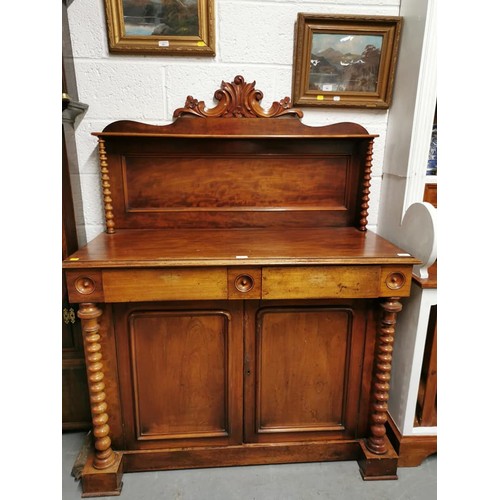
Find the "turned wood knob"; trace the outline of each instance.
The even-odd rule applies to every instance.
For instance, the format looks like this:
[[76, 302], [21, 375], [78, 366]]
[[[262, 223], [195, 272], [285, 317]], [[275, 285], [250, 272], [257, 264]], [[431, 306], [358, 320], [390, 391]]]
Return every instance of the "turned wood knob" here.
[[390, 274], [389, 274], [386, 279], [386, 285], [389, 289], [393, 290], [397, 290], [402, 288], [406, 282], [406, 278], [404, 274], [400, 272], [394, 272]]
[[237, 290], [244, 293], [250, 291], [254, 286], [254, 280], [251, 276], [246, 274], [242, 274], [242, 275], [237, 276], [235, 280], [235, 286]]

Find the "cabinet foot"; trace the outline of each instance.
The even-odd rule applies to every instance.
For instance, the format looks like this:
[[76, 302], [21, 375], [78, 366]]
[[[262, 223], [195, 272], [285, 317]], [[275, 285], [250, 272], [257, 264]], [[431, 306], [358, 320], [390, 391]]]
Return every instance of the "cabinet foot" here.
[[114, 464], [104, 470], [96, 469], [93, 465], [94, 456], [91, 452], [81, 474], [82, 498], [92, 497], [113, 496], [117, 496], [121, 494], [122, 487], [123, 465], [123, 454], [120, 452], [113, 452], [116, 457]]
[[397, 480], [398, 455], [393, 448], [387, 437], [384, 436], [385, 445], [387, 450], [383, 455], [372, 453], [367, 447], [364, 441], [360, 442], [361, 450], [361, 458], [358, 459], [358, 463], [361, 475], [364, 480]]

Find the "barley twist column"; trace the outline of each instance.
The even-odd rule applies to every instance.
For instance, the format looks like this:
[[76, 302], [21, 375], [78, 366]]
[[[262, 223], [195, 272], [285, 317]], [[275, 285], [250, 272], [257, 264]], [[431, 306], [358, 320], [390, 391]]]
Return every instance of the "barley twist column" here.
[[398, 297], [392, 297], [384, 300], [381, 304], [383, 312], [378, 324], [373, 376], [372, 377], [372, 386], [369, 423], [370, 427], [370, 434], [367, 440], [366, 445], [369, 451], [376, 454], [383, 454], [387, 452], [386, 439], [385, 441], [386, 432], [385, 425], [387, 418], [388, 404], [392, 363], [392, 356], [397, 312], [401, 312], [402, 306]]
[[106, 231], [111, 234], [115, 232], [115, 226], [113, 209], [110, 186], [111, 187], [107, 160], [107, 156], [104, 139], [99, 139], [98, 143], [99, 145], [99, 157], [101, 172], [101, 179], [103, 194], [104, 209], [106, 224]]
[[361, 203], [361, 208], [359, 226], [360, 231], [367, 231], [367, 223], [370, 195], [371, 177], [373, 150], [374, 141], [371, 139], [368, 144], [365, 160], [365, 164], [364, 166]]
[[115, 463], [116, 456], [111, 447], [111, 440], [109, 436], [108, 415], [106, 412], [107, 409], [103, 368], [102, 359], [99, 330], [100, 330], [99, 319], [103, 312], [93, 303], [82, 303], [79, 308], [78, 315], [81, 321], [84, 344], [85, 357], [87, 372], [93, 427], [95, 454], [93, 462], [93, 466], [97, 469], [106, 469]]

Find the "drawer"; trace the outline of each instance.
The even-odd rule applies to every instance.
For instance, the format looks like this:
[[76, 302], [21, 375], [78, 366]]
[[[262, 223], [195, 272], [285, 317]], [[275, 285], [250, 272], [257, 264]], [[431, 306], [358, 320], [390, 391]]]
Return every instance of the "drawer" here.
[[268, 267], [262, 269], [262, 299], [307, 298], [371, 298], [379, 296], [380, 282], [380, 266], [369, 266], [305, 266], [283, 267]]
[[92, 301], [97, 302], [126, 302], [182, 300], [255, 299], [359, 298], [370, 298], [392, 296], [408, 296], [411, 282], [411, 266], [343, 265], [337, 266], [282, 266], [243, 268], [195, 268], [109, 269], [101, 271], [67, 271], [69, 297], [71, 302], [76, 303]]
[[170, 269], [122, 270], [116, 269], [102, 271], [102, 278], [104, 295], [107, 302], [124, 302], [147, 301], [207, 299], [227, 299], [227, 279], [226, 268], [191, 268], [189, 269]]

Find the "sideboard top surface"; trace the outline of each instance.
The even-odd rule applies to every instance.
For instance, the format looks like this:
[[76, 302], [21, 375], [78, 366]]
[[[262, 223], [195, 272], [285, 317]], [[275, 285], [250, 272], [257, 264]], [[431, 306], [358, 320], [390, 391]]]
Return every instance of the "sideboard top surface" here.
[[417, 264], [419, 261], [401, 249], [371, 231], [363, 232], [351, 227], [345, 228], [299, 228], [291, 230], [261, 229], [235, 229], [231, 230], [217, 229], [135, 230], [121, 230], [113, 234], [103, 233], [77, 252], [64, 262], [64, 268], [149, 267], [187, 266], [289, 265], [312, 264]]

